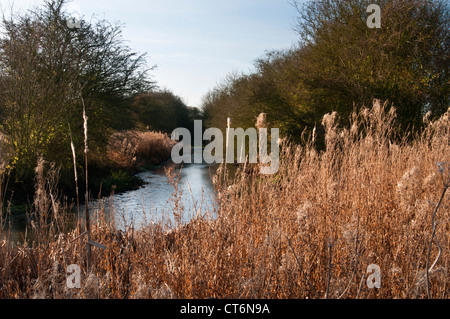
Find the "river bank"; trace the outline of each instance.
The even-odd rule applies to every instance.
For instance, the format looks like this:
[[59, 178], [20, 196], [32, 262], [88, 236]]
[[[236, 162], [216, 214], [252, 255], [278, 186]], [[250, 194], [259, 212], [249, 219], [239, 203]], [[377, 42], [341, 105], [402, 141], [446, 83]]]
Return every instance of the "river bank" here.
[[[198, 164], [197, 163], [178, 165], [168, 160], [159, 165], [144, 169], [132, 176], [137, 180], [141, 181], [138, 187], [131, 187], [120, 192], [115, 191], [96, 197], [91, 197], [89, 207], [91, 218], [96, 219], [99, 212], [108, 220], [114, 223], [117, 228], [124, 230], [130, 223], [137, 229], [146, 220], [157, 222], [163, 220], [174, 222], [173, 207], [174, 186], [176, 186], [179, 197], [177, 204], [187, 211], [214, 215], [215, 195], [212, 178], [218, 166], [204, 163]], [[26, 227], [30, 227], [30, 214], [24, 211], [14, 214], [11, 219], [12, 224], [9, 228], [11, 232], [10, 237], [13, 242], [22, 242], [25, 235]], [[75, 227], [78, 210], [74, 202], [70, 211], [70, 215], [66, 217], [68, 229]], [[177, 175], [179, 179], [177, 185], [172, 184], [167, 174], [167, 170], [172, 170], [171, 174]], [[85, 203], [81, 202], [80, 207], [81, 222], [84, 223], [85, 213]], [[188, 222], [193, 216], [183, 216], [183, 222]], [[195, 151], [202, 151], [193, 149], [193, 157]]]
[[[44, 158], [38, 160], [35, 169], [35, 177], [31, 180], [19, 180], [14, 177], [14, 168], [8, 173], [4, 172], [0, 179], [0, 198], [4, 208], [10, 205], [10, 213], [14, 214], [31, 209], [37, 187], [37, 166], [42, 165], [43, 175], [47, 174], [46, 178], [51, 178], [61, 197], [66, 197], [70, 201], [76, 202], [77, 188], [79, 192], [78, 200], [84, 203], [85, 185], [85, 170], [88, 169], [88, 185], [91, 198], [107, 196], [113, 192], [120, 193], [142, 187], [144, 182], [135, 175], [141, 172], [159, 167], [170, 160], [171, 150], [175, 142], [165, 133], [150, 131], [129, 130], [112, 133], [105, 151], [88, 152], [88, 168], [84, 161], [77, 162], [75, 169], [68, 164], [62, 165], [55, 165]], [[77, 177], [73, 178], [75, 173]]]
[[[88, 175], [89, 201], [99, 200], [113, 194], [117, 195], [142, 188], [147, 182], [138, 174], [163, 167], [170, 164], [170, 155], [171, 149], [175, 142], [166, 134], [158, 132], [130, 130], [129, 131], [117, 132], [112, 135], [103, 156], [88, 157]], [[67, 211], [71, 211], [79, 202], [82, 206], [85, 201], [85, 166], [77, 164], [77, 180], [74, 179], [74, 172], [63, 170], [59, 167], [42, 159], [38, 163], [35, 169], [36, 175], [32, 182], [28, 183], [15, 180], [14, 174], [1, 176], [0, 182], [0, 206], [2, 213], [0, 221], [14, 230], [12, 236], [16, 240], [21, 240], [26, 226], [30, 225], [30, 215], [39, 209], [38, 197], [43, 192], [52, 197], [52, 201], [56, 200], [58, 207], [62, 206]], [[54, 209], [55, 204], [49, 204], [44, 211], [44, 215]]]
[[[419, 137], [413, 141], [403, 140], [394, 143], [395, 112], [375, 104], [373, 108], [362, 111], [348, 129], [341, 127], [333, 115], [325, 116], [327, 149], [318, 153], [310, 139], [303, 146], [286, 142], [280, 143], [280, 167], [275, 175], [261, 175], [257, 169], [248, 174], [238, 172], [232, 181], [224, 177], [224, 170], [219, 167], [214, 188], [217, 193], [216, 217], [183, 208], [180, 192], [175, 189], [170, 199], [173, 220], [143, 221], [140, 228], [128, 227], [122, 230], [102, 218], [92, 223], [91, 240], [102, 245], [93, 247], [91, 269], [86, 268], [85, 238], [79, 239], [76, 231], [65, 230], [59, 215], [51, 225], [41, 224], [32, 229], [37, 239], [33, 244], [24, 243], [13, 246], [10, 242], [0, 241], [0, 298], [96, 298], [107, 299], [148, 298], [315, 299], [328, 298], [345, 299], [414, 299], [431, 298], [448, 299], [450, 292], [446, 265], [450, 264], [449, 197], [445, 192], [450, 184], [449, 145], [450, 127], [450, 110], [442, 117], [429, 123]], [[79, 289], [67, 287], [67, 268], [71, 265], [79, 265], [81, 280]], [[169, 174], [169, 185], [177, 185], [177, 174]], [[187, 225], [182, 222], [184, 216], [192, 217]]]

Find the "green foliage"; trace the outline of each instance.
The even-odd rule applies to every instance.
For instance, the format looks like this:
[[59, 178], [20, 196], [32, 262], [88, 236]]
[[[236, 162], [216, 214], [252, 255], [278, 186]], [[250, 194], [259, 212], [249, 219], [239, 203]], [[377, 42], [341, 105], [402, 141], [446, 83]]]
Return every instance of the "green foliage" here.
[[256, 120], [256, 116], [265, 110], [263, 105], [259, 105], [255, 103], [251, 103], [253, 78], [254, 77], [243, 74], [234, 73], [227, 76], [223, 82], [204, 96], [202, 109], [203, 109], [206, 126], [219, 128], [225, 131], [228, 116], [232, 118], [232, 127], [253, 127]]
[[[316, 126], [316, 136], [323, 137], [323, 128], [320, 123], [323, 115], [332, 111], [338, 111], [346, 125], [353, 110], [371, 104], [373, 99], [388, 101], [396, 107], [400, 125], [404, 131], [421, 125], [424, 114], [431, 110], [436, 117], [442, 114], [448, 109], [449, 99], [448, 59], [449, 55], [449, 6], [447, 1], [414, 0], [410, 1], [328, 0], [324, 1], [293, 2], [299, 14], [297, 30], [300, 37], [297, 45], [290, 50], [271, 52], [255, 62], [256, 72], [246, 75], [232, 75], [205, 96], [203, 106], [208, 125], [225, 129], [226, 117], [231, 116], [234, 126], [252, 127], [256, 116], [261, 112], [267, 113], [268, 122], [273, 127], [279, 127], [282, 135], [299, 141], [306, 127], [309, 131]], [[377, 3], [381, 6], [382, 29], [371, 29], [366, 26], [367, 6], [372, 3]]]
[[357, 107], [368, 105], [375, 98], [390, 101], [396, 107], [399, 120], [404, 127], [420, 125], [422, 117], [430, 109], [438, 116], [447, 110], [449, 99], [448, 83], [449, 31], [449, 9], [448, 2], [423, 0], [401, 1], [386, 0], [376, 1], [381, 7], [382, 25], [380, 29], [371, 29], [366, 26], [367, 6], [374, 1], [362, 0], [330, 0], [328, 1], [310, 1], [298, 8], [300, 16], [297, 29], [303, 40], [299, 56], [298, 71], [315, 107], [321, 104], [329, 105], [346, 117], [352, 111], [354, 103]]
[[198, 108], [188, 106], [177, 96], [176, 96], [170, 91], [165, 90], [161, 91], [148, 92], [135, 96], [133, 104], [133, 108], [136, 120], [139, 125], [146, 129], [170, 134], [175, 128], [182, 127], [186, 128], [193, 132], [193, 121], [197, 119], [200, 120], [203, 118], [202, 112]]

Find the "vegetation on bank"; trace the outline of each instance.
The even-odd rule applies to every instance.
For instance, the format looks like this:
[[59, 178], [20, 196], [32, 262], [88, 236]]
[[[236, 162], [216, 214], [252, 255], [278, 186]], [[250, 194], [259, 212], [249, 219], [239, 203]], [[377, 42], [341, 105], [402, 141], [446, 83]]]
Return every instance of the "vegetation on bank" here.
[[[232, 73], [204, 97], [203, 108], [207, 127], [226, 128], [226, 118], [232, 116], [234, 127], [253, 127], [255, 119], [262, 111], [266, 114], [271, 127], [279, 128], [281, 135], [299, 142], [305, 129], [310, 133], [316, 128], [316, 147], [324, 148], [324, 128], [321, 124], [323, 115], [335, 111], [339, 112], [343, 124], [348, 124], [352, 112], [370, 104], [374, 98], [393, 104], [397, 108], [398, 124], [405, 135], [423, 126], [422, 117], [430, 110], [432, 118], [437, 118], [446, 112], [449, 105], [450, 9], [449, 2], [442, 0], [417, 0], [405, 1], [383, 0], [330, 0], [326, 1], [293, 1], [298, 18], [295, 28], [299, 35], [299, 42], [290, 49], [269, 52], [255, 61], [255, 71], [247, 74]], [[374, 3], [381, 7], [381, 29], [371, 29], [365, 24], [369, 15], [366, 11], [368, 6]]]
[[[30, 203], [34, 192], [34, 168], [40, 158], [59, 167], [59, 186], [62, 192], [70, 198], [74, 197], [74, 163], [72, 159], [71, 142], [74, 146], [80, 189], [84, 183], [84, 151], [83, 108], [88, 118], [89, 136], [88, 142], [91, 190], [95, 197], [102, 187], [102, 191], [109, 194], [112, 184], [117, 184], [116, 191], [139, 185], [139, 179], [132, 176], [143, 159], [142, 168], [160, 164], [169, 157], [160, 150], [148, 151], [153, 145], [158, 146], [162, 138], [155, 132], [169, 133], [177, 126], [191, 127], [194, 117], [201, 116], [201, 112], [184, 104], [182, 100], [167, 90], [159, 90], [149, 73], [155, 68], [147, 66], [146, 56], [132, 51], [125, 43], [121, 33], [123, 26], [103, 20], [82, 21], [75, 27], [69, 23], [71, 16], [65, 9], [66, 0], [47, 0], [45, 4], [25, 13], [13, 13], [8, 17], [4, 16], [0, 24], [0, 136], [0, 174], [7, 175], [8, 183], [5, 197], [18, 204]], [[138, 163], [116, 163], [111, 149], [119, 136], [136, 135], [132, 142], [140, 148], [145, 149], [145, 154], [138, 154]], [[140, 133], [152, 130], [156, 133]]]
[[132, 170], [137, 172], [143, 169], [148, 169], [161, 163], [168, 160], [171, 155], [171, 150], [176, 141], [170, 139], [170, 137], [165, 133], [149, 131], [145, 132], [135, 131], [116, 132], [112, 137], [107, 150], [108, 158], [112, 161], [111, 165], [118, 169]]
[[154, 168], [169, 160], [170, 160], [172, 147], [176, 142], [172, 140], [166, 133], [150, 131], [128, 130], [114, 133], [110, 138], [106, 151], [106, 156], [103, 160], [106, 162], [99, 163], [99, 168], [107, 171], [103, 174], [98, 174], [94, 173], [94, 177], [91, 181], [91, 190], [93, 194], [106, 195], [113, 193], [119, 193], [137, 188], [143, 185], [143, 180], [134, 174]]
[[[450, 183], [450, 109], [439, 119], [430, 121], [425, 117], [425, 127], [411, 142], [404, 138], [393, 144], [397, 126], [395, 109], [390, 109], [376, 101], [374, 106], [353, 114], [350, 126], [340, 128], [338, 113], [324, 115], [326, 150], [319, 152], [314, 147], [314, 135], [300, 145], [283, 141], [281, 146], [280, 169], [276, 175], [259, 175], [259, 169], [247, 170], [243, 166], [232, 180], [223, 179], [224, 169], [219, 169], [215, 185], [218, 195], [214, 220], [211, 212], [199, 215], [193, 211], [187, 211], [180, 205], [174, 205], [173, 219], [152, 222], [152, 212], [146, 212], [147, 223], [135, 230], [129, 222], [124, 231], [102, 218], [103, 209], [91, 212], [99, 217], [92, 226], [92, 240], [105, 245], [105, 250], [93, 246], [91, 272], [86, 269], [85, 239], [77, 239], [78, 230], [65, 230], [65, 210], [59, 203], [50, 182], [42, 178], [37, 179], [42, 185], [36, 190], [34, 221], [28, 233], [35, 239], [14, 245], [6, 239], [0, 242], [0, 298], [324, 298], [449, 298], [448, 274], [450, 234], [449, 212], [450, 196], [441, 197]], [[79, 265], [81, 272], [81, 288], [68, 288], [66, 268], [71, 264]], [[368, 288], [367, 280], [371, 274], [367, 269], [370, 264], [379, 265], [381, 274], [381, 288]], [[168, 180], [175, 188], [171, 202], [178, 204], [177, 175], [173, 170], [167, 170]], [[189, 224], [180, 224], [181, 216], [193, 216]]]

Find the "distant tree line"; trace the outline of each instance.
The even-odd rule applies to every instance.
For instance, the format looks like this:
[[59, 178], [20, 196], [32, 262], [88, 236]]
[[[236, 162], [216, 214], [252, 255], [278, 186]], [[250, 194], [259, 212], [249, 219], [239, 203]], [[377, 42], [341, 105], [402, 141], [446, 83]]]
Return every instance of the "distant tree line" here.
[[[325, 0], [301, 2], [294, 0], [293, 5], [299, 14], [295, 29], [299, 35], [299, 43], [289, 50], [270, 52], [255, 62], [256, 71], [250, 74], [231, 74], [223, 82], [204, 96], [203, 107], [208, 126], [225, 128], [228, 115], [233, 119], [233, 126], [254, 127], [256, 115], [264, 111], [271, 126], [280, 128], [280, 133], [298, 141], [305, 129], [312, 129], [315, 125], [320, 133], [322, 115], [331, 111], [337, 111], [345, 124], [352, 111], [364, 105], [369, 107], [374, 98], [389, 102], [395, 106], [401, 127], [400, 131], [404, 132], [419, 128], [425, 113], [431, 111], [433, 116], [439, 116], [449, 108], [449, 78], [448, 74], [449, 58], [449, 2], [442, 0], [415, 0], [407, 1], [385, 0]], [[366, 23], [368, 15], [367, 8], [370, 3], [377, 3], [381, 9], [381, 29], [369, 29]]]
[[137, 126], [154, 131], [158, 131], [170, 134], [175, 128], [182, 127], [186, 128], [193, 132], [193, 124], [195, 119], [202, 119], [203, 117], [202, 111], [196, 107], [189, 107], [177, 96], [170, 91], [167, 90], [146, 92], [135, 97], [132, 105], [135, 115]]

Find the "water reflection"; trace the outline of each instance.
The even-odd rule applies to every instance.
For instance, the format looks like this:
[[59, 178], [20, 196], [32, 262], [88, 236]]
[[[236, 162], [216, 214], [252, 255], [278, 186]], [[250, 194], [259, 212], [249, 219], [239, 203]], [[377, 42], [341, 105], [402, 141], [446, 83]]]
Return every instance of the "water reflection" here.
[[[148, 222], [152, 221], [157, 222], [163, 220], [174, 221], [173, 210], [174, 204], [169, 200], [174, 192], [174, 188], [169, 182], [164, 168], [173, 166], [176, 172], [181, 174], [181, 179], [178, 185], [178, 192], [181, 193], [180, 202], [184, 209], [184, 213], [181, 220], [185, 222], [192, 218], [195, 214], [207, 214], [214, 216], [215, 195], [212, 183], [212, 176], [215, 170], [215, 166], [204, 164], [185, 164], [181, 167], [172, 164], [168, 164], [160, 168], [138, 174], [147, 184], [137, 190], [115, 195], [111, 197], [90, 203], [90, 209], [98, 210], [100, 207], [104, 207], [105, 217], [109, 218], [114, 214], [117, 228], [123, 228], [132, 222], [135, 227], [139, 227], [142, 222]], [[84, 207], [81, 207], [81, 211], [84, 212]]]

